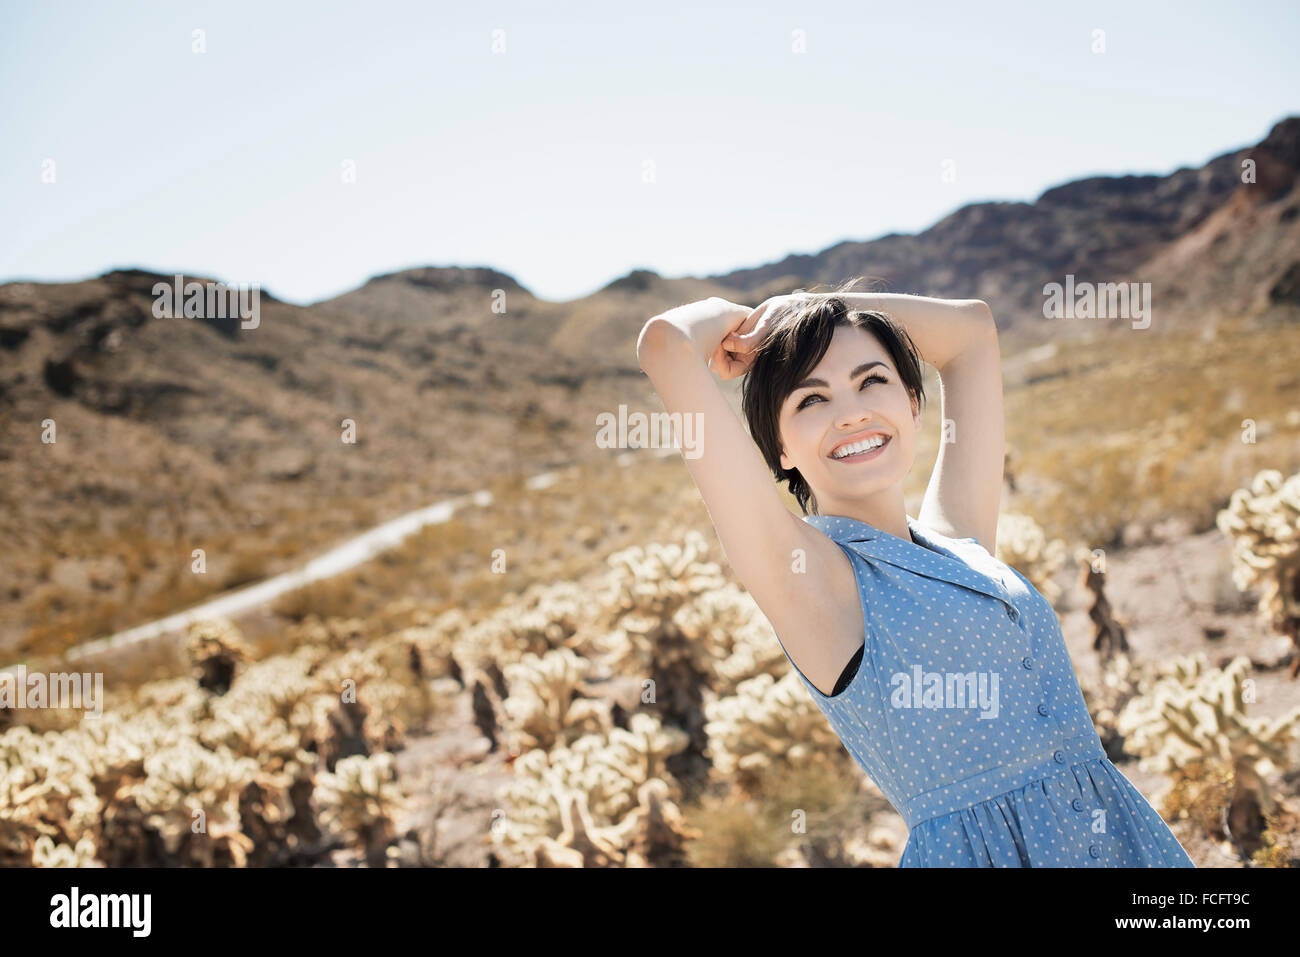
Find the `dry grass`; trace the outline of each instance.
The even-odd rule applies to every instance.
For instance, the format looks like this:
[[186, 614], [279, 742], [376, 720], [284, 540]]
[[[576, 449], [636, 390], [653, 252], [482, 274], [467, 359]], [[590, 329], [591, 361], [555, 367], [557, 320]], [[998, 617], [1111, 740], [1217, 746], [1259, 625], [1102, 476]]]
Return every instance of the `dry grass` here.
[[700, 833], [687, 847], [690, 867], [781, 867], [778, 855], [797, 845], [812, 866], [844, 863], [838, 859], [845, 833], [866, 823], [879, 806], [863, 798], [860, 775], [842, 761], [794, 768], [775, 767], [761, 775], [761, 790], [751, 795], [707, 793], [682, 809], [687, 825]]
[[[1245, 321], [1221, 324], [1217, 338], [1207, 339], [1197, 330], [1123, 332], [1060, 347], [1055, 356], [1032, 365], [1022, 383], [1006, 388], [1007, 443], [1015, 476], [1028, 490], [1002, 505], [1032, 514], [1050, 535], [1094, 545], [1114, 544], [1129, 523], [1181, 517], [1194, 532], [1208, 529], [1234, 489], [1246, 485], [1261, 468], [1279, 468], [1287, 475], [1300, 468], [1300, 413], [1294, 400], [1300, 382], [1293, 359], [1300, 351], [1300, 328], [1280, 326], [1265, 329]], [[1242, 443], [1244, 418], [1256, 422], [1256, 443]]]

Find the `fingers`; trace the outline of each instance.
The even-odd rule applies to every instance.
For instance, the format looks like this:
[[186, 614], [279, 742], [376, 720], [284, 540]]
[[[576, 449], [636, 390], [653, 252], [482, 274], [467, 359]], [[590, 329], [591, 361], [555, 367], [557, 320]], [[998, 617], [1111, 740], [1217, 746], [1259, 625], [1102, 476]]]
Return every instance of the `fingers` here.
[[723, 341], [722, 345], [727, 350], [736, 353], [746, 354], [752, 351], [755, 341], [751, 334], [737, 335], [733, 333], [728, 335]]
[[737, 355], [731, 352], [724, 352], [719, 373], [723, 379], [732, 379], [747, 373], [752, 361], [750, 357]]
[[725, 380], [735, 378], [737, 374], [737, 368], [739, 364], [733, 355], [720, 346], [710, 359], [708, 364], [711, 370], [721, 378]]

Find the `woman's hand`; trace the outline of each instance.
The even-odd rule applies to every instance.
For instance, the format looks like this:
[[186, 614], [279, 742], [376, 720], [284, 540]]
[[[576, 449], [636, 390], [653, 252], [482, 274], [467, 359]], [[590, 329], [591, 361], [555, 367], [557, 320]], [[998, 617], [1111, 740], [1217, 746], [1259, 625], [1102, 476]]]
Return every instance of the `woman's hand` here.
[[771, 331], [773, 318], [789, 307], [808, 298], [808, 293], [770, 297], [751, 311], [724, 337], [709, 365], [724, 379], [732, 379], [748, 372], [758, 351]]
[[733, 303], [719, 297], [710, 298], [681, 305], [652, 317], [643, 328], [637, 344], [638, 361], [644, 371], [647, 362], [653, 361], [656, 348], [653, 344], [659, 337], [648, 335], [655, 326], [672, 326], [686, 337], [702, 363], [729, 378], [736, 374], [729, 365], [720, 344], [726, 335], [746, 319], [754, 310], [749, 306]]
[[707, 363], [710, 369], [721, 378], [725, 380], [733, 379], [746, 372], [753, 358], [736, 355], [728, 349], [727, 344], [730, 335], [748, 321], [755, 311], [750, 307], [730, 302], [719, 297], [711, 297], [711, 301], [717, 304], [720, 308], [718, 315], [721, 322], [720, 330], [722, 334]]

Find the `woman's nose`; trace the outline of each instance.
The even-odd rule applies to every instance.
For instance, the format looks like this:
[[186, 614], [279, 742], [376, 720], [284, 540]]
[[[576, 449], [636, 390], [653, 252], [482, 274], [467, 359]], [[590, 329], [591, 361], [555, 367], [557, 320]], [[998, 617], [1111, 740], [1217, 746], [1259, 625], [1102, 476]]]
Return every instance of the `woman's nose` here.
[[838, 425], [843, 428], [852, 428], [870, 421], [872, 417], [871, 412], [867, 410], [858, 409], [844, 412], [839, 416]]

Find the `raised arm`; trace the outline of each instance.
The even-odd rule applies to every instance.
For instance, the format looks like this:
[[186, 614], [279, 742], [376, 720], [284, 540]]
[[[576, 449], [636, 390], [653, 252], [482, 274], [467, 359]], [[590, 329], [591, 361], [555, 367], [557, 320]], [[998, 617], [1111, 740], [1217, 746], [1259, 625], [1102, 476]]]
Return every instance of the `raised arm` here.
[[862, 640], [863, 618], [851, 567], [838, 546], [824, 534], [796, 517], [786, 506], [756, 445], [709, 371], [728, 361], [719, 347], [724, 337], [746, 319], [752, 309], [716, 298], [684, 305], [648, 320], [637, 343], [638, 359], [670, 415], [702, 416], [701, 454], [684, 456], [731, 566], [806, 674], [830, 689], [845, 661]]
[[988, 304], [978, 299], [953, 300], [901, 294], [837, 293], [853, 311], [872, 310], [884, 312], [905, 328], [925, 361], [941, 372], [952, 360], [965, 351], [987, 341], [991, 332], [996, 338], [996, 327]]
[[1005, 441], [1001, 361], [996, 327], [990, 307], [982, 300], [950, 300], [898, 294], [838, 293], [852, 309], [884, 311], [906, 329], [924, 360], [936, 368], [940, 380], [942, 429], [940, 448], [918, 519], [943, 534], [956, 538], [975, 537], [990, 553], [994, 553], [1005, 459]]
[[714, 379], [709, 363], [717, 361], [718, 346], [726, 335], [750, 314], [752, 310], [716, 297], [676, 308], [651, 319], [644, 325], [637, 343], [638, 359], [669, 414], [700, 422], [699, 448], [683, 458], [703, 498], [729, 562], [749, 589], [777, 579], [787, 588], [791, 549], [802, 546], [809, 530], [786, 506], [757, 447]]

